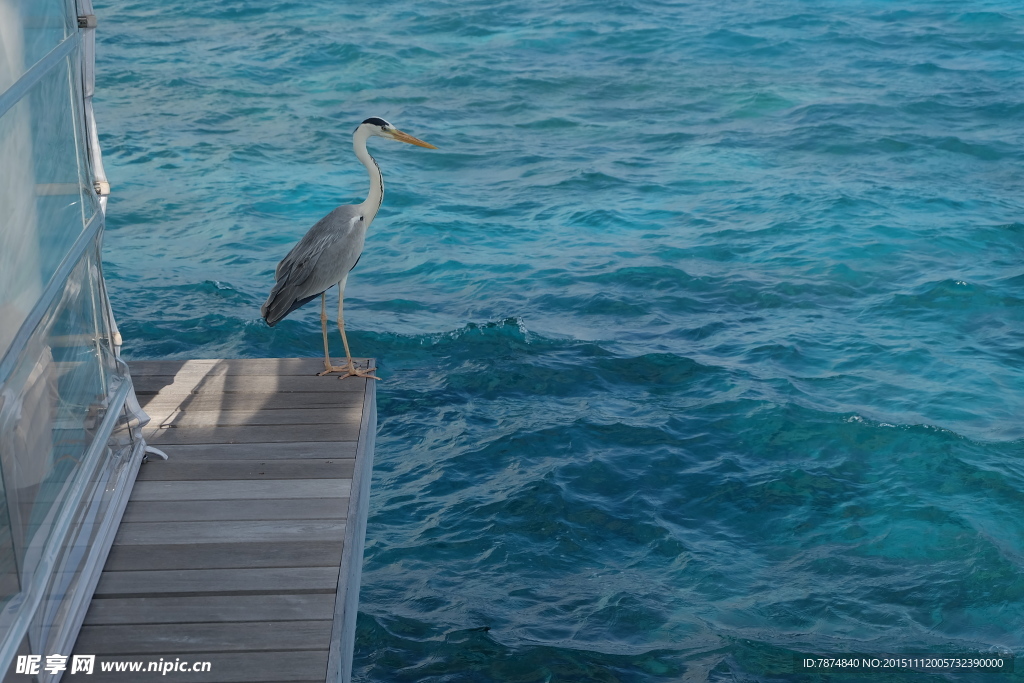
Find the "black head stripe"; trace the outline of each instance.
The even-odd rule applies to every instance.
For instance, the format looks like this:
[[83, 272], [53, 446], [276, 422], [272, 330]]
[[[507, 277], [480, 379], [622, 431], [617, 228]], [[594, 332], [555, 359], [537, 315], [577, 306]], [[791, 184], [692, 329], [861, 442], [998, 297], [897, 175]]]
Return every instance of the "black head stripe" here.
[[372, 124], [384, 128], [392, 128], [391, 124], [381, 118], [377, 117], [369, 117], [361, 123], [366, 124]]

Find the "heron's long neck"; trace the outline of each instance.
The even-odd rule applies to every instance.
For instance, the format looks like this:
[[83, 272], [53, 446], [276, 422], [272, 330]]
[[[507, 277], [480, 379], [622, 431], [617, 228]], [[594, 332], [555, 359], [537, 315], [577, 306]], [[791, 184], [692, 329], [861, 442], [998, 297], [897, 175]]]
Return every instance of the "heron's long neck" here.
[[359, 135], [354, 141], [354, 149], [357, 157], [367, 169], [370, 181], [370, 186], [367, 198], [362, 205], [367, 216], [367, 222], [373, 219], [380, 207], [383, 199], [384, 188], [382, 175], [376, 162], [367, 150], [365, 137]]

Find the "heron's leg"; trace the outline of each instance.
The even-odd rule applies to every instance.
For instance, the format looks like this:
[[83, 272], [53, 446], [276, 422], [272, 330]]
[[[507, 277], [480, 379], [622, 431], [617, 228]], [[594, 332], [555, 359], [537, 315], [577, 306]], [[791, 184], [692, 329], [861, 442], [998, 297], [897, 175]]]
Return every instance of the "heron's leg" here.
[[337, 323], [342, 339], [346, 354], [346, 365], [341, 369], [346, 370], [347, 374], [341, 377], [354, 376], [372, 379], [380, 379], [371, 373], [377, 369], [375, 367], [364, 370], [360, 370], [356, 368], [351, 354], [344, 327], [343, 310], [344, 286], [344, 280], [339, 285], [339, 295], [338, 316]]
[[326, 291], [322, 295], [321, 319], [325, 356], [325, 370], [317, 375], [322, 376], [329, 373], [341, 370], [345, 368], [336, 368], [331, 365], [329, 353], [327, 329], [326, 300]]

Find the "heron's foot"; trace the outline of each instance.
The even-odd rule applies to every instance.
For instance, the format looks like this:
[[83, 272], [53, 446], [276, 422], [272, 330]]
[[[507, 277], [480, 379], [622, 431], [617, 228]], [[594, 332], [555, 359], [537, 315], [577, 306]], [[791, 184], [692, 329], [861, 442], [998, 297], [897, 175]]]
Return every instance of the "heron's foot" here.
[[329, 363], [326, 359], [324, 363], [325, 367], [325, 370], [317, 374], [317, 376], [324, 376], [331, 373], [336, 372], [347, 372], [347, 366], [334, 366]]
[[378, 368], [374, 367], [368, 367], [364, 370], [357, 368], [354, 363], [350, 360], [347, 365], [343, 368], [347, 374], [338, 377], [341, 379], [352, 376], [369, 379], [380, 380], [380, 378], [372, 373]]
[[325, 360], [325, 370], [317, 375], [322, 376], [335, 372], [342, 373], [338, 378], [343, 380], [347, 377], [357, 377], [369, 379], [380, 380], [380, 378], [372, 373], [378, 368], [374, 367], [369, 367], [365, 370], [357, 368], [354, 362], [350, 358], [345, 365], [337, 366], [329, 365]]

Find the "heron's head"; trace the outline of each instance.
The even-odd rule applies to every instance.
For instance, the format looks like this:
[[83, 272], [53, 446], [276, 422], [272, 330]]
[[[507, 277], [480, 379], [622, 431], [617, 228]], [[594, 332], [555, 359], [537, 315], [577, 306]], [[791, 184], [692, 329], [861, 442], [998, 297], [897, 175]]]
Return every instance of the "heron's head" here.
[[397, 129], [391, 124], [382, 118], [376, 117], [372, 117], [363, 121], [354, 133], [359, 135], [361, 132], [368, 137], [373, 136], [377, 136], [399, 141], [431, 149], [437, 149], [436, 147]]

